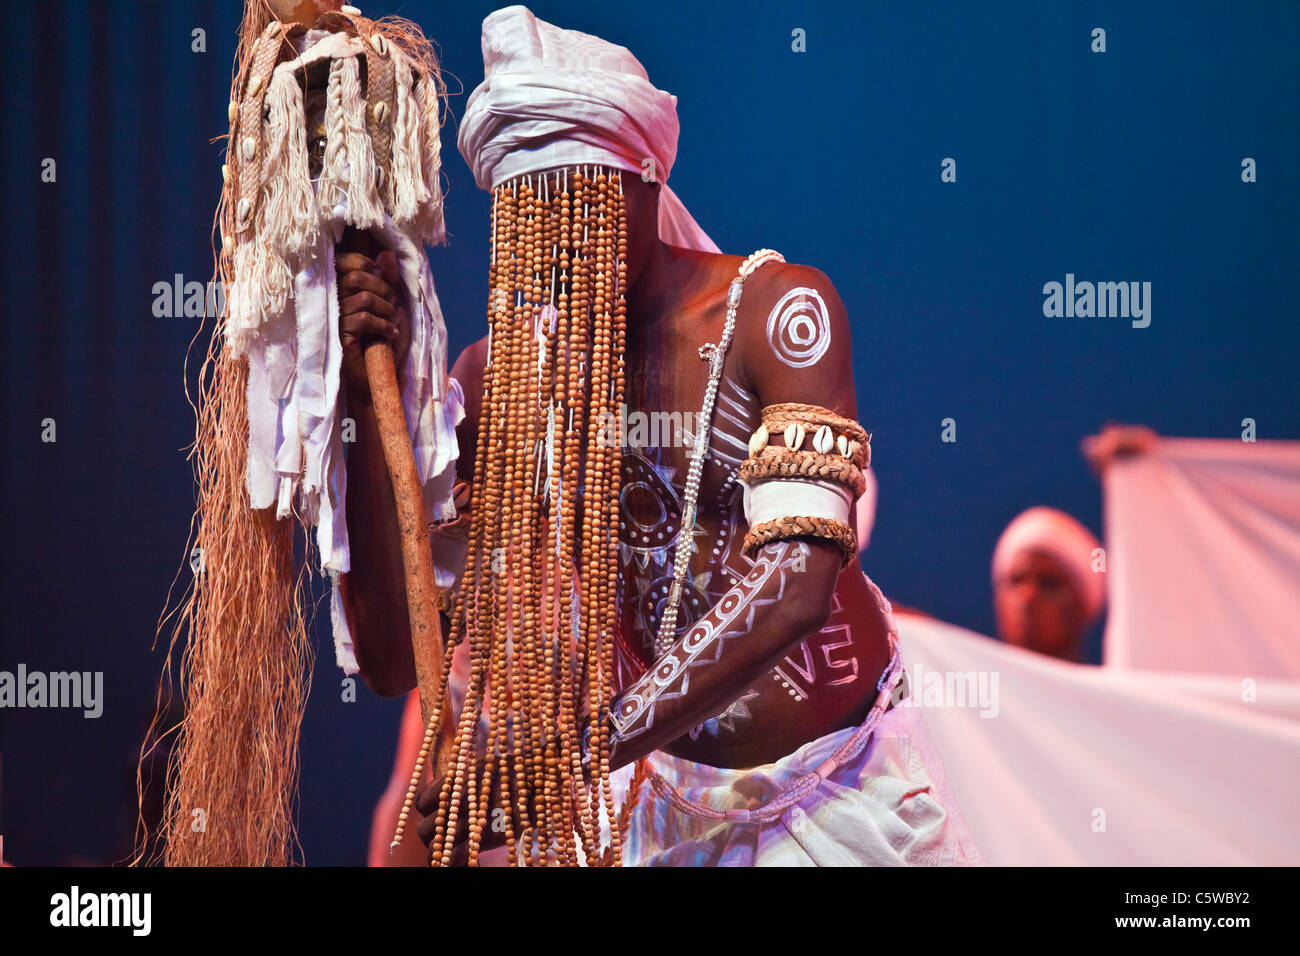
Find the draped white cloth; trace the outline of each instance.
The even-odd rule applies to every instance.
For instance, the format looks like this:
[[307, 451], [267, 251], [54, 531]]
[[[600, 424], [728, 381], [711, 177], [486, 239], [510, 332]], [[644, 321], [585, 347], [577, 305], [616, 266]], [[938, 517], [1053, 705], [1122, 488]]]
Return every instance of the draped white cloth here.
[[[645, 783], [622, 849], [626, 866], [925, 866], [982, 865], [984, 860], [962, 817], [920, 710], [895, 707], [885, 713], [864, 750], [776, 822], [763, 825], [707, 821], [679, 812]], [[746, 769], [717, 768], [655, 752], [650, 759], [654, 769], [687, 798], [720, 810], [746, 807], [773, 799], [786, 785], [811, 772], [857, 729], [851, 726], [812, 741], [773, 763]], [[624, 800], [634, 768], [627, 765], [611, 777], [616, 807]]]
[[655, 178], [662, 185], [659, 203], [659, 236], [664, 242], [680, 247], [718, 252], [718, 247], [700, 227], [666, 183], [676, 158], [680, 128], [676, 112], [676, 96], [656, 88], [635, 56], [626, 48], [580, 31], [562, 29], [535, 17], [524, 5], [513, 5], [491, 12], [482, 23], [483, 82], [469, 95], [457, 144], [481, 189], [490, 189], [519, 175], [572, 165], [603, 164]]
[[1165, 439], [1144, 455], [1111, 463], [1105, 474], [1105, 517], [1111, 604], [1104, 646], [1106, 664], [1123, 667], [1230, 675], [1236, 678], [1300, 678], [1300, 442], [1181, 439]]
[[999, 642], [945, 623], [911, 614], [896, 617], [915, 702], [925, 714], [934, 746], [960, 810], [989, 865], [1294, 865], [1300, 861], [1300, 818], [1294, 795], [1300, 782], [1300, 682], [1262, 679], [1244, 687], [1240, 678], [1132, 670], [1067, 663]]
[[[302, 251], [293, 281], [293, 293], [282, 312], [269, 317], [248, 346], [249, 457], [246, 481], [252, 508], [277, 507], [277, 518], [289, 515], [296, 495], [306, 519], [315, 525], [322, 570], [332, 578], [331, 617], [337, 664], [349, 675], [358, 671], [337, 577], [351, 569], [346, 519], [346, 475], [343, 428], [346, 410], [340, 407], [340, 376], [342, 352], [334, 248], [349, 220], [347, 197], [340, 192], [336, 205], [320, 209], [319, 239], [314, 250]], [[451, 494], [457, 455], [456, 426], [464, 418], [463, 395], [458, 383], [447, 375], [445, 323], [424, 248], [385, 211], [383, 227], [369, 230], [396, 257], [411, 321], [411, 344], [403, 369], [403, 407], [423, 493], [426, 517], [432, 521], [455, 515]], [[305, 38], [302, 57], [277, 66], [274, 83], [292, 82], [295, 65], [330, 56], [355, 55], [361, 41], [339, 34], [323, 35], [315, 30]], [[448, 587], [455, 579], [443, 573], [437, 583]]]
[[[644, 782], [621, 847], [624, 866], [981, 866], [986, 862], [961, 813], [920, 709], [899, 706], [886, 711], [865, 748], [818, 786], [815, 791], [772, 823], [758, 824], [704, 820], [678, 811]], [[721, 810], [745, 808], [773, 799], [786, 785], [813, 771], [856, 731], [849, 727], [817, 738], [774, 762], [746, 769], [719, 768], [655, 752], [649, 758], [655, 770], [690, 800]], [[635, 768], [629, 764], [610, 775], [615, 808], [623, 806]], [[407, 738], [412, 752], [418, 745], [418, 713], [410, 707]], [[481, 859], [483, 865], [509, 865], [504, 848], [487, 852]], [[602, 819], [603, 842], [608, 845], [610, 834], [607, 820]]]

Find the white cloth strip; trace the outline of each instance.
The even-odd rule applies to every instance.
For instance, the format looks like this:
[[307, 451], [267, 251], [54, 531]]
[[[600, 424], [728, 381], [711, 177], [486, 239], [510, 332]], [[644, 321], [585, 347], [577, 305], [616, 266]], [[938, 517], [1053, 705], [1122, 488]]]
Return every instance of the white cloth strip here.
[[818, 517], [847, 522], [851, 503], [850, 491], [835, 483], [803, 479], [778, 478], [763, 480], [754, 485], [744, 481], [744, 510], [751, 528], [770, 520], [785, 517]]

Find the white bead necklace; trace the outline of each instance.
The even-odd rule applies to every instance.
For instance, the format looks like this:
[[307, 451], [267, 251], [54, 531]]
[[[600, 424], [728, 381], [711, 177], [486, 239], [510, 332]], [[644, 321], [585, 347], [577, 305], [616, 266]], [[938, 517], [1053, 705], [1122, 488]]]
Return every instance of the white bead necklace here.
[[712, 416], [725, 358], [733, 336], [737, 312], [745, 280], [752, 272], [768, 261], [785, 262], [784, 257], [773, 249], [760, 249], [751, 254], [740, 266], [738, 276], [731, 281], [727, 300], [728, 312], [721, 341], [717, 344], [707, 344], [699, 348], [700, 359], [710, 362], [710, 375], [701, 411], [697, 419], [697, 431], [686, 483], [682, 522], [673, 561], [672, 583], [667, 603], [662, 613], [655, 643], [656, 657], [661, 657], [674, 645], [678, 610], [693, 547], [699, 489], [704, 462], [707, 458]]

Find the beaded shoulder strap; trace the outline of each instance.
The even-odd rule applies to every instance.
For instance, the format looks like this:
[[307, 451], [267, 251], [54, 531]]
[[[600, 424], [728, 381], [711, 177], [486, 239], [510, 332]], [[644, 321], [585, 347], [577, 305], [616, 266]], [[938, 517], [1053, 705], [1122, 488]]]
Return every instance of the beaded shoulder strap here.
[[721, 342], [702, 345], [699, 349], [700, 358], [710, 363], [710, 375], [701, 411], [697, 419], [697, 431], [685, 488], [686, 496], [673, 564], [672, 583], [655, 641], [656, 656], [663, 656], [673, 644], [680, 601], [694, 540], [694, 529], [697, 522], [697, 502], [704, 461], [707, 457], [713, 411], [725, 358], [733, 336], [737, 312], [746, 278], [768, 261], [785, 262], [784, 257], [777, 251], [765, 248], [753, 252], [739, 267], [737, 277], [731, 281], [728, 294], [728, 311]]

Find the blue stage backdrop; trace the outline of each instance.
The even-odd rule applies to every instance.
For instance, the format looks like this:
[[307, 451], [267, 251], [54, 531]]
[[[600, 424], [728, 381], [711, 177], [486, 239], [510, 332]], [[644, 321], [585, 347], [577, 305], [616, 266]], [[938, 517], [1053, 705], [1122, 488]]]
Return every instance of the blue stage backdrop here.
[[[1166, 435], [1234, 437], [1252, 417], [1261, 439], [1297, 439], [1297, 187], [1300, 9], [1295, 3], [779, 3], [762, 0], [599, 4], [544, 1], [531, 6], [538, 17], [627, 45], [656, 85], [678, 95], [682, 134], [670, 184], [724, 251], [744, 254], [764, 245], [825, 270], [850, 310], [860, 418], [872, 432], [881, 507], [865, 566], [892, 599], [986, 633], [993, 631], [988, 566], [999, 529], [1019, 510], [1039, 502], [1062, 507], [1101, 533], [1100, 489], [1078, 452], [1079, 440], [1109, 420], [1148, 424]], [[0, 669], [103, 671], [103, 713], [0, 710], [5, 856], [19, 864], [118, 860], [130, 841], [137, 743], [149, 717], [162, 654], [150, 649], [157, 617], [182, 559], [194, 493], [184, 448], [194, 435], [183, 366], [197, 320], [153, 314], [157, 282], [207, 281], [239, 2], [30, 2], [7, 10], [4, 183], [6, 289], [4, 334], [3, 611]], [[309, 864], [362, 863], [371, 811], [390, 769], [401, 703], [362, 691], [357, 703], [342, 702], [324, 614], [316, 622], [321, 647], [303, 739], [301, 839]], [[483, 333], [489, 206], [457, 151], [454, 122], [443, 133], [450, 246], [429, 250], [455, 353]], [[440, 44], [457, 122], [482, 74], [479, 25], [494, 3], [409, 1], [379, 9], [413, 18]], [[1047, 317], [1043, 286], [1073, 280], [1150, 283], [1145, 318]], [[942, 441], [944, 419], [954, 421], [956, 442]]]

